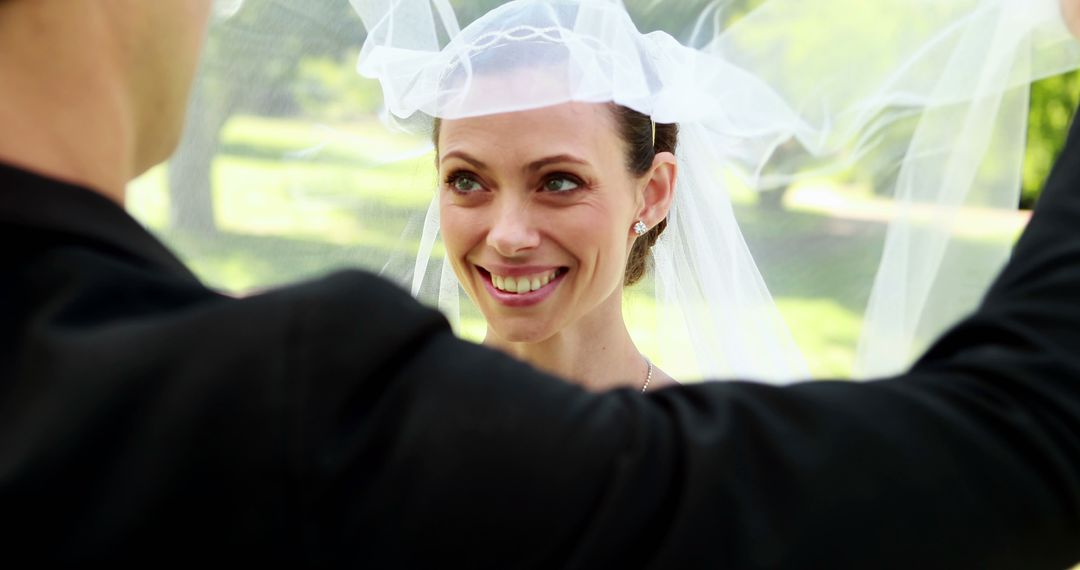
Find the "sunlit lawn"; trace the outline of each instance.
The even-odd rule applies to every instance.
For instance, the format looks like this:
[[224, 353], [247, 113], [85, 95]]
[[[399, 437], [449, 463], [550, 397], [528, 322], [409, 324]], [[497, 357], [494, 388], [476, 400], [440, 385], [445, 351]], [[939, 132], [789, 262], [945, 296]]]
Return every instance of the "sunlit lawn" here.
[[[314, 277], [336, 269], [357, 267], [381, 272], [392, 259], [390, 274], [397, 274], [412, 261], [418, 244], [402, 240], [402, 230], [425, 212], [436, 184], [431, 157], [422, 140], [388, 133], [377, 123], [355, 125], [346, 130], [319, 130], [280, 120], [243, 117], [231, 120], [224, 133], [221, 152], [213, 165], [214, 199], [218, 236], [175, 233], [167, 228], [169, 202], [164, 168], [155, 169], [131, 185], [127, 208], [168, 242], [208, 285], [228, 291], [244, 292]], [[790, 194], [785, 211], [762, 211], [744, 199], [737, 206], [747, 234], [762, 242], [798, 239], [801, 234], [837, 234], [819, 248], [802, 249], [800, 259], [766, 258], [757, 260], [798, 343], [803, 348], [815, 377], [849, 376], [866, 298], [837, 294], [850, 284], [835, 282], [829, 275], [851, 276], [858, 268], [844, 266], [856, 257], [877, 254], [874, 240], [845, 240], [845, 232], [867, 231], [882, 207], [872, 196], [845, 200], [841, 214], [817, 207], [829, 201], [826, 187], [808, 187]], [[654, 301], [637, 289], [627, 292], [626, 318], [643, 353], [657, 354]], [[463, 306], [459, 334], [478, 341], [483, 335], [484, 325], [477, 311]], [[972, 226], [990, 234], [992, 239], [1011, 239], [1022, 223], [1011, 217], [987, 229], [982, 220]], [[688, 359], [670, 352], [654, 357], [660, 367], [682, 379], [695, 375], [680, 364]], [[805, 283], [808, 275], [820, 282], [819, 288], [785, 290], [786, 282]], [[853, 251], [848, 243], [858, 243], [868, 251]], [[386, 156], [409, 157], [387, 163]]]

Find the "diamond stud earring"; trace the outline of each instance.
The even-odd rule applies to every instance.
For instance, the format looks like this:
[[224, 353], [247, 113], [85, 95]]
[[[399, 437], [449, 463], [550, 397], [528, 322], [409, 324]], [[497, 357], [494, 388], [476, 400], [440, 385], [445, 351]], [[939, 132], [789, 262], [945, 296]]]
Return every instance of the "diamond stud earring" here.
[[643, 235], [648, 232], [648, 228], [643, 221], [640, 220], [635, 223], [633, 227], [633, 231], [639, 236]]

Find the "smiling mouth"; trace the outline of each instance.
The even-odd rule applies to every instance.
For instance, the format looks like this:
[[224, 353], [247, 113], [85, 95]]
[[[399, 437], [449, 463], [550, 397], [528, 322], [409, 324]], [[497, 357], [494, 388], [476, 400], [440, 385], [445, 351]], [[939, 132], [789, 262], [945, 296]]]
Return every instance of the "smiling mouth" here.
[[524, 295], [543, 288], [568, 271], [565, 267], [539, 273], [514, 277], [494, 274], [478, 266], [478, 270], [488, 279], [494, 288], [501, 292], [511, 294]]

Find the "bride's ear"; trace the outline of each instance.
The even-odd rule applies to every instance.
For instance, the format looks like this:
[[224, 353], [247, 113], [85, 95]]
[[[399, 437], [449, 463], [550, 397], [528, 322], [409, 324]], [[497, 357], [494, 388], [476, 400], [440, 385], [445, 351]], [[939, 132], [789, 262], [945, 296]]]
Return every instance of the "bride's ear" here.
[[643, 201], [639, 217], [649, 228], [654, 227], [667, 217], [674, 197], [677, 174], [677, 164], [675, 155], [670, 152], [660, 152], [655, 155], [652, 166], [646, 177], [646, 184], [643, 190]]

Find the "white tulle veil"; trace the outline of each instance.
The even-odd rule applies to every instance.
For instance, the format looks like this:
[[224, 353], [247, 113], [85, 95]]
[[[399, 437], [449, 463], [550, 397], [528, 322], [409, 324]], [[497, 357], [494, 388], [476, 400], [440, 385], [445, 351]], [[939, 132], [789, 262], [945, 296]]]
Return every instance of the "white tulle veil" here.
[[[627, 291], [628, 323], [642, 350], [676, 377], [738, 377], [780, 382], [829, 371], [830, 351], [840, 350], [841, 367], [856, 377], [890, 374], [908, 365], [927, 343], [971, 309], [1008, 255], [1018, 200], [1030, 82], [1078, 67], [1080, 51], [1062, 23], [1056, 0], [770, 0], [735, 18], [742, 3], [596, 0], [519, 0], [481, 9], [450, 0], [351, 0], [359, 19], [313, 20], [307, 8], [289, 8], [278, 24], [307, 26], [314, 37], [291, 45], [299, 57], [326, 36], [363, 40], [354, 81], [378, 80], [382, 101], [372, 107], [388, 130], [375, 141], [350, 129], [350, 123], [292, 108], [293, 119], [311, 126], [276, 157], [280, 176], [266, 184], [281, 184], [293, 212], [319, 212], [332, 236], [342, 207], [356, 215], [357, 237], [377, 224], [382, 230], [300, 257], [312, 271], [359, 265], [383, 272], [455, 320], [477, 320], [442, 253], [430, 146], [422, 138], [433, 117], [456, 118], [539, 108], [568, 101], [615, 102], [649, 115], [658, 123], [679, 123], [679, 176], [668, 228], [653, 250], [654, 264], [646, 280]], [[219, 228], [213, 239], [174, 238], [189, 258], [197, 259], [211, 242], [242, 244], [246, 238]], [[243, 90], [272, 98], [284, 86], [261, 84], [242, 74], [217, 73], [211, 81], [246, 82]], [[218, 27], [252, 33], [243, 2], [232, 2]], [[312, 164], [362, 165], [372, 173], [360, 183], [344, 170], [313, 174]], [[269, 259], [290, 256], [291, 243], [259, 250]], [[267, 50], [279, 49], [270, 33], [249, 41]], [[208, 59], [228, 61], [229, 53], [210, 51]], [[417, 138], [393, 134], [393, 129], [420, 134]]]

